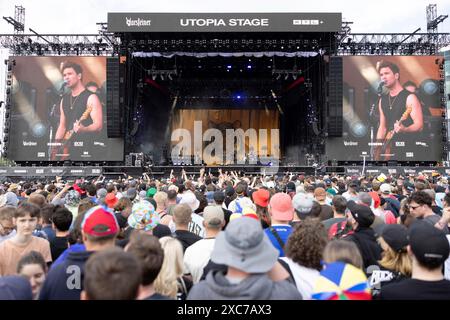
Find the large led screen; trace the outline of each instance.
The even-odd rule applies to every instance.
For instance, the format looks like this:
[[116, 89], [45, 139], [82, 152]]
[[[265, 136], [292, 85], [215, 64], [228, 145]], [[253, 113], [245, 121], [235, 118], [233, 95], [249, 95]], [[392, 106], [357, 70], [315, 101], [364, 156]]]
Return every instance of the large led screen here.
[[443, 94], [440, 82], [440, 68], [442, 68], [442, 57], [436, 56], [352, 56], [343, 58], [343, 137], [327, 139], [327, 155], [329, 160], [352, 161], [359, 161], [365, 159], [369, 161], [438, 161], [442, 159], [442, 110], [441, 98]]
[[123, 139], [117, 138], [112, 139], [107, 137], [107, 117], [108, 107], [106, 103], [106, 57], [66, 57], [11, 57], [15, 62], [11, 91], [12, 96], [10, 129], [9, 158], [18, 161], [123, 161]]

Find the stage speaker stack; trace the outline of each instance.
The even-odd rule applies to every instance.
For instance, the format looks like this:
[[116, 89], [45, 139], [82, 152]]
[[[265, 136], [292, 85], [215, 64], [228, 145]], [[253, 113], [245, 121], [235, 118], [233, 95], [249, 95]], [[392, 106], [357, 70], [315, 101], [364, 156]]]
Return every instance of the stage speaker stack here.
[[132, 157], [133, 158], [131, 154], [127, 154], [125, 157], [125, 166], [132, 166], [133, 161]]
[[328, 128], [327, 132], [329, 137], [341, 137], [343, 129], [343, 62], [341, 57], [331, 57], [329, 65], [329, 86], [328, 90], [329, 94], [328, 101], [327, 120]]
[[107, 134], [108, 138], [119, 138], [123, 136], [123, 109], [120, 103], [120, 94], [121, 90], [124, 86], [124, 72], [120, 72], [126, 67], [119, 63], [119, 59], [115, 57], [107, 57], [107, 93], [106, 97], [107, 111]]

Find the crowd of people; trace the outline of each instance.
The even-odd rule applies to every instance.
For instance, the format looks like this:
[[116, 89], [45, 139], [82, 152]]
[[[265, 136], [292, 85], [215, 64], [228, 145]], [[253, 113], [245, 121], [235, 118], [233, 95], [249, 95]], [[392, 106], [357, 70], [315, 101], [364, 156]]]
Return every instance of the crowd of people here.
[[330, 299], [433, 300], [450, 299], [450, 264], [449, 253], [450, 191], [447, 177], [435, 174], [376, 176], [352, 176], [335, 174], [311, 176], [288, 173], [271, 176], [262, 175], [254, 176], [233, 172], [207, 173], [202, 168], [197, 176], [188, 177], [184, 171], [179, 175], [156, 179], [145, 174], [140, 178], [78, 180], [67, 182], [58, 177], [52, 181], [22, 181], [18, 183], [3, 182], [0, 186], [0, 299], [79, 300], [291, 300]]

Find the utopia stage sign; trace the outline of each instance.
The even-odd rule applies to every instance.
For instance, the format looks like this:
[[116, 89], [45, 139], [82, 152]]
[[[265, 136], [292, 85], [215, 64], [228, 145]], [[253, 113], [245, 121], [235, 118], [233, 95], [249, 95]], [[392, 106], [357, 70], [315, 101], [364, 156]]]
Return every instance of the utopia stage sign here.
[[338, 32], [341, 30], [342, 18], [342, 13], [108, 13], [108, 31], [111, 32]]

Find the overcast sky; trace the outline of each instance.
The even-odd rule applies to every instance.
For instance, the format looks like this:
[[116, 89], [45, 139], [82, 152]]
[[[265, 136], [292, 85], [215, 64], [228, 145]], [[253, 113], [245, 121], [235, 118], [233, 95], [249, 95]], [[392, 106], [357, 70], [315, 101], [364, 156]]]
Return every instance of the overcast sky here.
[[[450, 0], [375, 0], [371, 1], [363, 0], [321, 0], [317, 1], [285, 0], [163, 0], [131, 0], [127, 1], [119, 0], [94, 0], [72, 1], [50, 0], [0, 0], [0, 15], [14, 17], [14, 5], [22, 5], [26, 11], [25, 25], [27, 34], [30, 28], [41, 34], [59, 33], [64, 34], [97, 33], [97, 22], [107, 22], [107, 12], [342, 12], [344, 21], [353, 21], [352, 33], [410, 33], [420, 27], [422, 32], [426, 32], [426, 6], [431, 3], [437, 4], [437, 16], [450, 14]], [[12, 33], [13, 28], [3, 18], [0, 23], [0, 34]], [[439, 28], [439, 32], [450, 32], [450, 17]]]
[[[1, 16], [14, 17], [14, 5], [22, 5], [25, 9], [25, 32], [30, 34], [29, 27], [41, 34], [94, 34], [98, 32], [97, 22], [107, 22], [107, 12], [238, 12], [342, 12], [343, 20], [354, 22], [351, 26], [353, 33], [411, 33], [420, 27], [422, 32], [426, 32], [426, 6], [431, 2], [437, 4], [437, 15], [450, 15], [450, 0], [375, 0], [371, 1], [363, 0], [311, 0], [307, 1], [295, 0], [160, 0], [93, 0], [73, 1], [51, 0], [0, 0], [0, 10]], [[0, 34], [13, 34], [13, 27], [3, 19], [0, 19]], [[4, 95], [4, 64], [0, 63], [0, 101]], [[439, 31], [450, 33], [450, 17], [439, 25]], [[0, 49], [0, 60], [6, 59], [8, 52]]]

